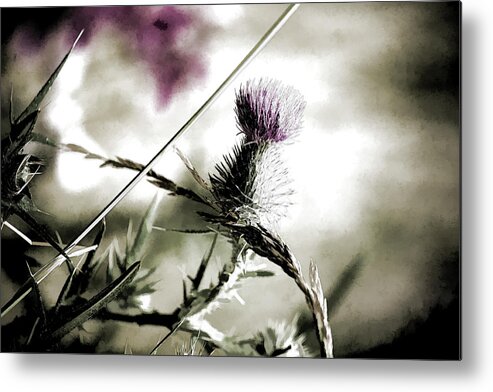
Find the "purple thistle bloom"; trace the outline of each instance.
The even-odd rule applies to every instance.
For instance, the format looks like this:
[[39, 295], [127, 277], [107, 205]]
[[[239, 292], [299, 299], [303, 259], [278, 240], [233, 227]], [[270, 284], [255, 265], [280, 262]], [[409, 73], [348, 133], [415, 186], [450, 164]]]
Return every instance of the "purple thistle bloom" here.
[[238, 128], [244, 136], [231, 153], [225, 156], [223, 162], [216, 165], [216, 173], [210, 176], [213, 197], [224, 215], [250, 225], [257, 224], [267, 227], [275, 228], [279, 219], [285, 216], [290, 203], [290, 197], [293, 192], [287, 169], [284, 164], [281, 152], [284, 142], [291, 141], [301, 127], [305, 101], [297, 90], [273, 80], [261, 79], [257, 81], [249, 81], [240, 87], [236, 95], [236, 105], [235, 109]]
[[261, 79], [258, 81], [249, 81], [244, 85], [242, 85], [236, 95], [236, 104], [235, 111], [237, 119], [237, 125], [239, 129], [246, 137], [246, 142], [267, 142], [274, 143], [283, 142], [291, 138], [296, 135], [301, 127], [303, 114], [306, 104], [300, 92], [291, 87], [282, 85], [279, 81]]

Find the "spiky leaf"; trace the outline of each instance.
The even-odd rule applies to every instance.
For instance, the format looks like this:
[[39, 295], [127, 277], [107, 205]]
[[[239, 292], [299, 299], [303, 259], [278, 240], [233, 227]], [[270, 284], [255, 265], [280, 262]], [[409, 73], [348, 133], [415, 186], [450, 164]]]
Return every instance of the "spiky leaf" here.
[[142, 258], [146, 243], [148, 238], [152, 231], [154, 222], [157, 216], [159, 202], [160, 200], [159, 194], [156, 195], [150, 204], [144, 216], [141, 221], [134, 239], [131, 245], [127, 243], [127, 249], [126, 260], [133, 260]]
[[19, 123], [34, 112], [38, 110], [41, 103], [51, 88], [63, 67], [69, 56], [73, 50], [79, 39], [82, 34], [82, 30], [81, 32], [75, 41], [70, 49], [59, 64], [35, 97], [33, 99], [31, 102], [25, 109], [17, 118], [14, 122], [15, 124]]
[[81, 325], [86, 321], [93, 317], [109, 303], [115, 299], [133, 280], [140, 268], [140, 262], [134, 262], [124, 273], [86, 303], [64, 317], [62, 321], [55, 326], [50, 327], [50, 332], [47, 337], [51, 341], [56, 341], [60, 339], [73, 329]]

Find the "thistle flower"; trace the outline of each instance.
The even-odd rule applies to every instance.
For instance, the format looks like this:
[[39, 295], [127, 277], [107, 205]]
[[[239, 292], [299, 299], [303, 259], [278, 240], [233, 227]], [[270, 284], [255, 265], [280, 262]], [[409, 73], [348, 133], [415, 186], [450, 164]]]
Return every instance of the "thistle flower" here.
[[216, 166], [217, 174], [210, 177], [214, 199], [224, 215], [247, 224], [259, 224], [272, 227], [285, 214], [290, 202], [289, 197], [293, 192], [291, 188], [288, 173], [281, 159], [281, 148], [284, 142], [291, 141], [301, 127], [305, 102], [298, 91], [277, 81], [260, 79], [259, 81], [250, 81], [241, 87], [236, 95], [236, 122], [243, 137], [240, 143], [234, 147], [232, 153], [224, 157], [224, 161]]
[[286, 141], [293, 138], [298, 132], [301, 127], [303, 112], [306, 104], [301, 94], [292, 87], [283, 85], [279, 81], [261, 79], [258, 81], [249, 81], [244, 85], [242, 85], [236, 95], [236, 106], [235, 110], [238, 128], [245, 136], [247, 142], [258, 142], [276, 143]]

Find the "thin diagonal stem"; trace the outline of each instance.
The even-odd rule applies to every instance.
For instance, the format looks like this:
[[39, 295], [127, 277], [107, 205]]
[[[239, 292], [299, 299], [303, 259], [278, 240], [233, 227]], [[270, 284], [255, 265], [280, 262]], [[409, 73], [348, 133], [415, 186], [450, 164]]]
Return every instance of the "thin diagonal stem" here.
[[[155, 165], [170, 145], [176, 141], [181, 136], [198, 120], [228, 86], [278, 32], [295, 12], [300, 4], [291, 4], [286, 9], [245, 57], [217, 89], [193, 115], [171, 138], [149, 162], [114, 198], [91, 222], [80, 234], [65, 247], [64, 252], [68, 252], [82, 240], [140, 181], [146, 177], [149, 172]], [[33, 289], [28, 286], [23, 285], [11, 299], [2, 307], [0, 317], [4, 316], [18, 304]], [[37, 272], [46, 276], [59, 266], [57, 264], [53, 269], [54, 259]]]

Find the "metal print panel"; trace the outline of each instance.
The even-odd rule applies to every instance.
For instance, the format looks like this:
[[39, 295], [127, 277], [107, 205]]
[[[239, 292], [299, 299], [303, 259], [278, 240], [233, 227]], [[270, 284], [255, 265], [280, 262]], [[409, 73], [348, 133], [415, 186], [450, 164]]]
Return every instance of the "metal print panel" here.
[[2, 38], [2, 169], [1, 350], [7, 352], [86, 353], [103, 354], [355, 358], [460, 359], [460, 2], [361, 2], [357, 3], [186, 5], [44, 8], [4, 8], [1, 12]]

